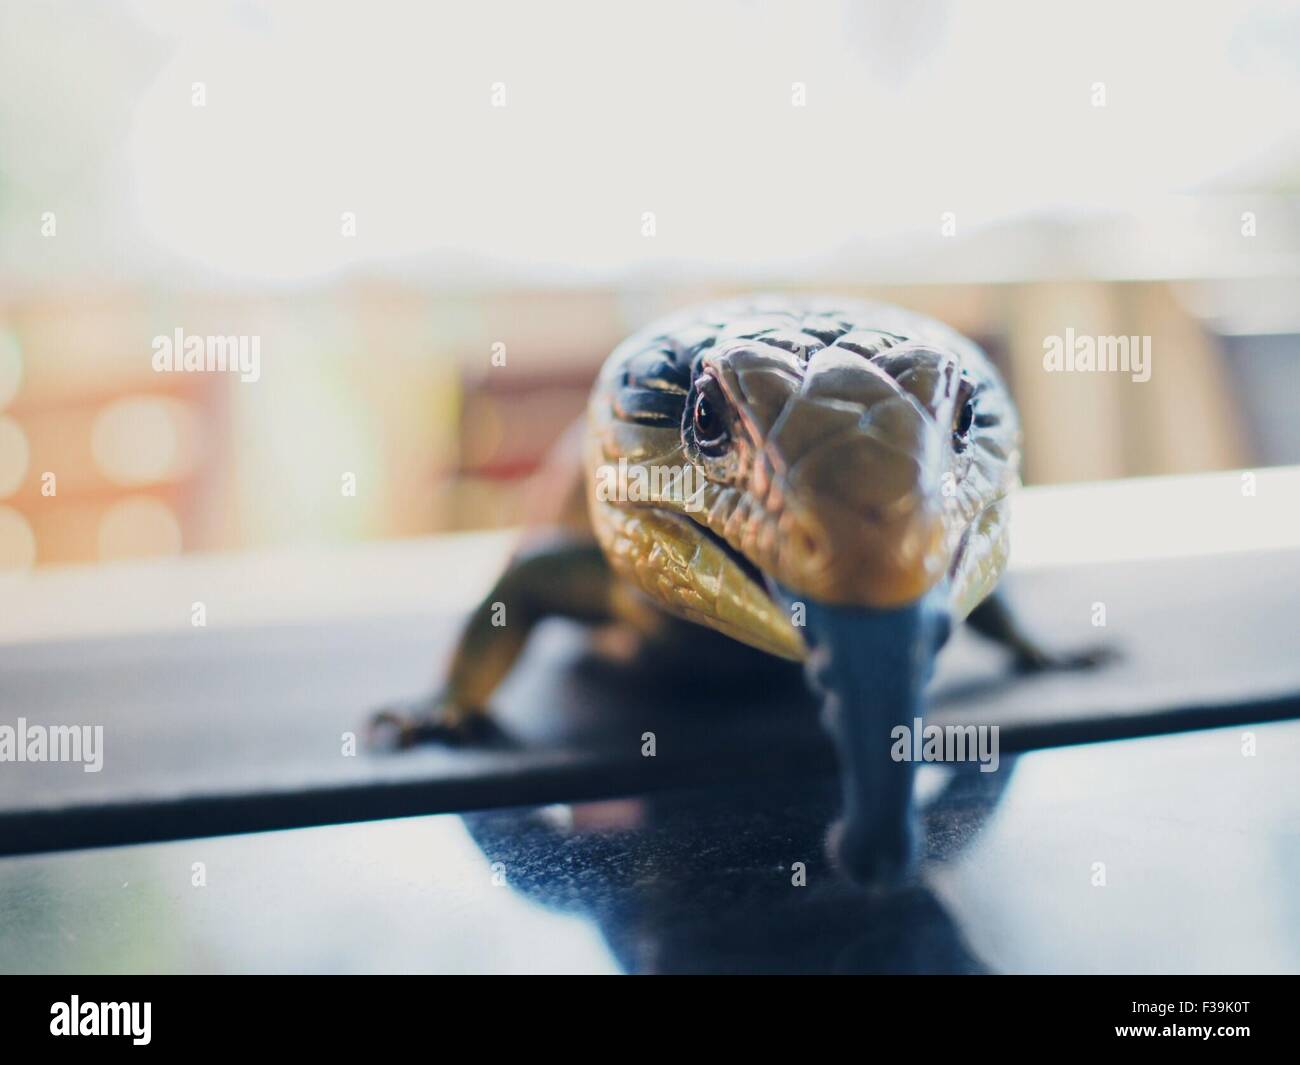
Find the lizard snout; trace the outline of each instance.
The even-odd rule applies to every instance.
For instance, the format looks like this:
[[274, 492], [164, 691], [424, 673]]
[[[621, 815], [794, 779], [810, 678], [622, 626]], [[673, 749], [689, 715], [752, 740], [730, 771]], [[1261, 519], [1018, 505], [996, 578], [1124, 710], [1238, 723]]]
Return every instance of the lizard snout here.
[[781, 509], [775, 577], [787, 586], [825, 603], [886, 607], [914, 601], [941, 580], [947, 568], [940, 487], [943, 458], [943, 433], [931, 412], [876, 365], [853, 354], [831, 349], [813, 356], [799, 391], [791, 396], [765, 436], [763, 452], [773, 470], [774, 495]]

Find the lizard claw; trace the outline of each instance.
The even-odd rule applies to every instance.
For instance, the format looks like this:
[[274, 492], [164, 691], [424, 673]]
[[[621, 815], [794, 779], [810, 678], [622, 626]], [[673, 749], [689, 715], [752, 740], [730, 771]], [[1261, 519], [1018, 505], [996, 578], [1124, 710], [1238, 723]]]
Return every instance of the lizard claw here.
[[1096, 668], [1118, 660], [1122, 656], [1112, 647], [1104, 645], [1075, 651], [1055, 652], [1036, 646], [1018, 648], [1015, 659], [1015, 669], [1021, 673], [1036, 673], [1054, 671], [1072, 671]]
[[367, 725], [367, 745], [373, 750], [397, 750], [409, 748], [419, 742], [421, 729], [420, 723], [410, 715], [399, 710], [385, 708], [374, 713], [370, 718]]
[[370, 717], [367, 730], [368, 744], [374, 750], [404, 750], [425, 742], [436, 742], [450, 745], [485, 744], [501, 737], [502, 733], [487, 714], [462, 707], [437, 695], [381, 708]]

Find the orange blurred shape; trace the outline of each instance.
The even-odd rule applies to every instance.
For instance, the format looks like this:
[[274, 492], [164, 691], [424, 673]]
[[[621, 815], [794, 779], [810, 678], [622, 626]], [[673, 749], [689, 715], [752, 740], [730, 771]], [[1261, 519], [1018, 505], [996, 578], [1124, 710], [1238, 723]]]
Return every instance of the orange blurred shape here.
[[34, 564], [36, 552], [36, 542], [32, 528], [24, 516], [12, 508], [0, 504], [0, 573], [29, 569]]
[[106, 560], [177, 555], [181, 552], [182, 542], [180, 524], [172, 508], [158, 498], [140, 496], [124, 499], [110, 505], [101, 516], [98, 526], [99, 558]]
[[96, 466], [112, 482], [126, 486], [175, 481], [188, 475], [193, 470], [198, 434], [198, 420], [191, 406], [183, 401], [169, 396], [132, 396], [110, 402], [96, 415], [91, 432], [91, 450]]
[[4, 498], [15, 493], [26, 477], [30, 455], [27, 435], [16, 420], [6, 415], [0, 414], [0, 498]]

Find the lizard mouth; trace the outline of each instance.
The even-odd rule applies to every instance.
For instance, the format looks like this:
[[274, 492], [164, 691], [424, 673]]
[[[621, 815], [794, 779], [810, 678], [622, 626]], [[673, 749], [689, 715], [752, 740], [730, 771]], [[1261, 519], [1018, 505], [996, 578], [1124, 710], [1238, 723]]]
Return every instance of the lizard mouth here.
[[609, 509], [610, 518], [626, 517], [625, 533], [630, 544], [636, 541], [635, 560], [616, 554], [613, 559], [616, 569], [631, 561], [624, 574], [670, 612], [716, 629], [733, 638], [780, 657], [801, 661], [808, 651], [804, 638], [772, 591], [766, 573], [720, 535], [681, 511], [653, 506]]
[[705, 539], [714, 543], [717, 547], [741, 572], [750, 582], [758, 587], [769, 600], [776, 602], [768, 589], [768, 579], [764, 573], [756, 564], [719, 534], [700, 521], [693, 521], [697, 532]]

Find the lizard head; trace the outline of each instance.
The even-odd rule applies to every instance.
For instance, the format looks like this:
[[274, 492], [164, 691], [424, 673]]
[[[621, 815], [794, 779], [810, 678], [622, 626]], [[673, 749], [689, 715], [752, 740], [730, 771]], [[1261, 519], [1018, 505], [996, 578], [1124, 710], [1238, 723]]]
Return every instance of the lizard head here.
[[635, 335], [614, 351], [600, 377], [588, 411], [589, 502], [598, 539], [615, 569], [666, 609], [779, 655], [803, 657], [804, 641], [771, 591], [776, 586], [819, 603], [888, 608], [916, 601], [946, 580], [953, 614], [963, 617], [995, 584], [1006, 558], [1004, 497], [1017, 478], [1018, 434], [1013, 409], [993, 368], [972, 343], [931, 319], [893, 308], [859, 304], [809, 305], [753, 301], [694, 312]]

